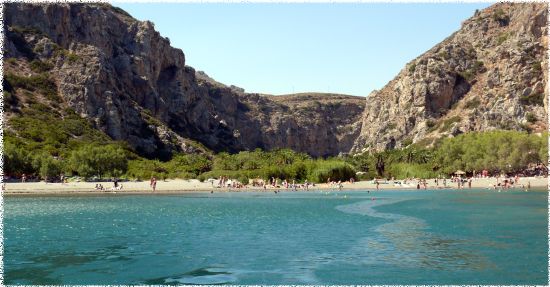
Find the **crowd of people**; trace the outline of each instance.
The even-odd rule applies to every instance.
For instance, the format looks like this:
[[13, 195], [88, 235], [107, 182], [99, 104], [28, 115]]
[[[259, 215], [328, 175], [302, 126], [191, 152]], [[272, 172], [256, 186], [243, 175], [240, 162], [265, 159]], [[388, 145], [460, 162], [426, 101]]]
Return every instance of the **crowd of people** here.
[[[433, 185], [431, 180], [420, 178], [407, 178], [402, 180], [374, 178], [371, 183], [375, 185], [376, 190], [380, 190], [380, 184], [392, 184], [397, 187], [413, 188], [420, 189], [440, 189], [451, 188], [462, 189], [466, 188], [471, 189], [474, 181], [478, 181], [476, 185], [478, 189], [482, 183], [484, 188], [493, 189], [507, 189], [514, 188], [531, 189], [531, 183], [527, 177], [535, 176], [536, 177], [548, 175], [548, 171], [545, 165], [541, 164], [536, 164], [521, 172], [513, 174], [491, 174], [486, 169], [479, 172], [475, 171], [468, 173], [458, 171], [449, 178], [444, 177], [440, 177], [433, 179]], [[289, 190], [293, 191], [302, 190], [309, 190], [317, 185], [306, 180], [302, 183], [298, 183], [294, 180], [281, 179], [273, 177], [267, 180], [259, 178], [248, 180], [244, 182], [224, 176], [220, 176], [217, 180], [213, 179], [209, 179], [213, 187], [235, 189], [249, 188], [280, 191], [278, 190]], [[345, 182], [332, 180], [329, 177], [326, 182], [326, 188], [342, 190], [345, 184], [352, 184], [356, 181], [352, 178]], [[111, 188], [104, 187], [102, 183], [96, 183], [94, 189], [103, 191], [108, 189], [112, 191], [123, 189], [123, 185], [119, 183], [119, 179], [115, 178], [109, 179], [113, 184]], [[31, 181], [37, 181], [35, 177], [22, 174], [19, 179], [23, 183]], [[150, 182], [150, 187], [153, 192], [156, 191], [157, 181], [156, 177], [151, 177]], [[68, 184], [68, 179], [62, 174], [54, 181], [63, 184]], [[490, 181], [494, 178], [494, 183]]]

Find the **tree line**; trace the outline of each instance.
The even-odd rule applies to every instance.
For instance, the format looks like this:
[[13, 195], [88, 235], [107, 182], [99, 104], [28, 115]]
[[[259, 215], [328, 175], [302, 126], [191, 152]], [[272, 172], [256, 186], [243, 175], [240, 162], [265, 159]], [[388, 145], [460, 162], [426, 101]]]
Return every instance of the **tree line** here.
[[136, 155], [120, 143], [101, 143], [95, 142], [76, 145], [62, 153], [50, 152], [46, 149], [38, 149], [28, 150], [25, 145], [18, 145], [17, 141], [7, 138], [4, 148], [4, 171], [7, 176], [19, 177], [23, 174], [32, 175], [48, 180], [57, 179], [61, 173], [67, 176], [78, 176], [86, 179], [111, 177], [144, 180], [154, 176], [161, 179], [170, 178], [196, 178], [202, 180], [224, 176], [244, 182], [257, 178], [268, 180], [272, 178], [300, 181], [320, 182], [356, 179], [389, 178], [431, 178], [450, 175], [458, 169], [469, 173], [487, 170], [491, 173], [519, 173], [536, 164], [543, 165], [548, 161], [548, 133], [538, 135], [514, 131], [492, 131], [490, 132], [474, 132], [440, 140], [434, 146], [429, 148], [411, 144], [404, 148], [329, 158], [313, 158], [307, 154], [285, 149], [265, 151], [259, 149], [231, 154], [223, 152], [216, 154], [176, 154], [168, 161], [146, 159]]

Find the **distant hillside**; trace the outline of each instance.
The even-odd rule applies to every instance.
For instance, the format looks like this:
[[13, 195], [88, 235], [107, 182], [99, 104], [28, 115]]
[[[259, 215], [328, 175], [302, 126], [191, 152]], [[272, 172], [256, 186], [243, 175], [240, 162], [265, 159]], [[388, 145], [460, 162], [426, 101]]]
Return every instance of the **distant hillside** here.
[[548, 42], [547, 29], [548, 7], [546, 3], [500, 3], [476, 12], [474, 16], [463, 22], [461, 29], [422, 55], [407, 64], [396, 77], [380, 90], [374, 92], [367, 97], [361, 132], [353, 148], [356, 153], [368, 149], [382, 149], [396, 147], [413, 142], [430, 145], [437, 139], [471, 131], [486, 131], [498, 129], [534, 131], [546, 130], [548, 121], [547, 106], [548, 100], [547, 81], [548, 61], [547, 50]]
[[232, 86], [228, 87], [185, 65], [185, 57], [182, 51], [170, 46], [170, 41], [155, 30], [154, 23], [138, 21], [121, 9], [105, 4], [50, 4], [10, 3], [5, 6], [6, 41], [5, 46], [5, 73], [7, 129], [9, 136], [34, 141], [22, 127], [14, 125], [13, 118], [23, 116], [32, 119], [38, 109], [61, 120], [66, 114], [65, 110], [78, 115], [94, 129], [113, 140], [124, 141], [138, 154], [152, 158], [169, 158], [173, 152], [195, 153], [210, 149], [217, 152], [226, 151], [232, 152], [258, 148], [271, 149], [287, 147], [316, 156], [327, 156], [349, 151], [359, 131], [363, 103], [360, 98], [348, 97], [332, 101], [325, 101], [296, 96], [296, 104], [287, 105], [274, 97], [243, 93], [243, 89]]

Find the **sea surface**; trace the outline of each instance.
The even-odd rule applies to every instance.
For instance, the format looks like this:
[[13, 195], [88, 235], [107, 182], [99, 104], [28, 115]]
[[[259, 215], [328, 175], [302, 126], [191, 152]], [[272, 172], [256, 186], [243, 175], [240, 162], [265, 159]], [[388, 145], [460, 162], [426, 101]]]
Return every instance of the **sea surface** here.
[[6, 284], [307, 284], [539, 284], [548, 285], [548, 192], [498, 192], [486, 190], [458, 190], [431, 191], [414, 191], [285, 192], [277, 193], [202, 193], [178, 195], [113, 195], [57, 197], [4, 197], [4, 279]]

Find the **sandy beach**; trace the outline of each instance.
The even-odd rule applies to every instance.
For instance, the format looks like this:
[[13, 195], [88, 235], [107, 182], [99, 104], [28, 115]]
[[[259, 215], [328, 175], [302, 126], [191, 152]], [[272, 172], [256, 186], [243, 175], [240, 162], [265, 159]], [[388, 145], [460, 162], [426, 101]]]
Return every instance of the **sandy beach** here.
[[[153, 193], [148, 181], [129, 181], [120, 183], [124, 186], [121, 190], [112, 190], [113, 183], [109, 182], [104, 182], [100, 183], [107, 189], [103, 191], [94, 189], [96, 182], [74, 182], [64, 183], [27, 182], [5, 183], [4, 195], [44, 195], [85, 194], [96, 194], [113, 193], [120, 194]], [[192, 180], [173, 179], [175, 180], [158, 181], [155, 194], [176, 193], [209, 192], [231, 192], [264, 191], [264, 189], [255, 187], [238, 188], [219, 188], [209, 182], [201, 182], [198, 180]], [[521, 188], [522, 185], [526, 186], [530, 183], [531, 188], [544, 189], [548, 188], [548, 178], [544, 177], [525, 177], [519, 179], [519, 185], [516, 185], [516, 189]], [[389, 182], [380, 181], [379, 189], [416, 189], [416, 181], [410, 181], [406, 184], [399, 180], [393, 182]], [[371, 181], [360, 181], [355, 183], [343, 182], [343, 190], [376, 190], [376, 185]], [[496, 183], [496, 178], [477, 178], [472, 180], [472, 188], [487, 188]], [[326, 184], [317, 184], [313, 187], [308, 190], [337, 190], [337, 187]], [[427, 189], [433, 189], [442, 188], [442, 181], [437, 187], [434, 180], [429, 179]], [[447, 180], [447, 188], [457, 189], [457, 184]], [[287, 190], [284, 188], [271, 188], [266, 191], [282, 190], [281, 191]], [[464, 188], [467, 190], [468, 186], [466, 182]], [[393, 183], [395, 182], [401, 182], [401, 184]]]

